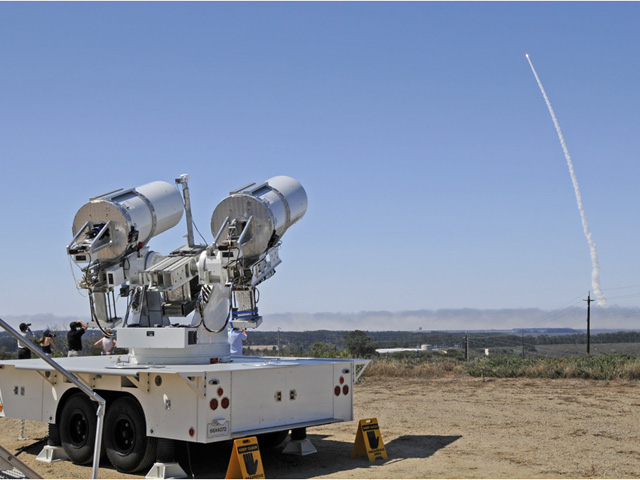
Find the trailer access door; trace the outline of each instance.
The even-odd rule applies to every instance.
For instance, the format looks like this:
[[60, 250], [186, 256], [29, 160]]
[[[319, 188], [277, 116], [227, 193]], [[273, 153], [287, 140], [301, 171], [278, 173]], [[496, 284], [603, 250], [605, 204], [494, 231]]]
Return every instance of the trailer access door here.
[[334, 421], [334, 366], [330, 363], [324, 364], [290, 365], [279, 367], [273, 367], [232, 372], [231, 428], [233, 434], [248, 431], [272, 430], [285, 429], [293, 425], [305, 423], [321, 423]]

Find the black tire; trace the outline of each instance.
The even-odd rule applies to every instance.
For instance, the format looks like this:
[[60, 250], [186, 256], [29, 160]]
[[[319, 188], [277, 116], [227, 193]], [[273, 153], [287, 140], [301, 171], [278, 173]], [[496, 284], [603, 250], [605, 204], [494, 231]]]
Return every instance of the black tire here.
[[96, 428], [97, 420], [96, 414], [97, 408], [97, 404], [81, 393], [76, 393], [69, 397], [62, 408], [59, 425], [60, 440], [65, 452], [74, 463], [84, 465], [92, 462], [95, 443]]
[[117, 470], [124, 473], [133, 473], [150, 467], [155, 460], [156, 456], [157, 439], [146, 435], [146, 423], [143, 411], [136, 399], [130, 397], [121, 397], [114, 401], [106, 410], [104, 441], [108, 459]]
[[288, 429], [284, 431], [272, 432], [257, 435], [257, 437], [260, 449], [263, 450], [271, 450], [275, 448], [281, 444], [286, 438], [289, 432]]

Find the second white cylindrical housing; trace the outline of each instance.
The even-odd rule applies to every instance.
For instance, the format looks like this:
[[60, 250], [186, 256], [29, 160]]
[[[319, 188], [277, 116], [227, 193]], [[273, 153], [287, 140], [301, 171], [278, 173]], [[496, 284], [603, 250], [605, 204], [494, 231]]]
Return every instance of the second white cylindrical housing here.
[[[245, 224], [251, 217], [250, 232], [242, 246], [243, 255], [248, 258], [258, 256], [266, 251], [280, 239], [288, 228], [302, 218], [306, 212], [307, 206], [307, 195], [301, 184], [296, 180], [287, 176], [276, 176], [260, 184], [253, 183], [237, 190], [230, 192], [230, 195], [221, 201], [213, 212], [211, 222], [211, 229], [214, 236], [222, 229], [222, 239], [229, 234], [227, 227], [235, 221]], [[228, 219], [228, 225], [224, 226], [225, 219]]]

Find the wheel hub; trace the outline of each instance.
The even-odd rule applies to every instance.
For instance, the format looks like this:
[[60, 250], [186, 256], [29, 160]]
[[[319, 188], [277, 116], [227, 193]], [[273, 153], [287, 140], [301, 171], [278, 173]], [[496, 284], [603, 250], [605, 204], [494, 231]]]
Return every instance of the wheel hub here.
[[69, 435], [71, 441], [74, 446], [83, 446], [86, 442], [87, 437], [88, 433], [88, 423], [86, 417], [80, 412], [76, 412], [71, 416], [70, 423]]
[[125, 455], [131, 452], [135, 444], [135, 438], [136, 432], [134, 424], [127, 418], [121, 418], [116, 421], [113, 429], [114, 437], [114, 443], [119, 453]]

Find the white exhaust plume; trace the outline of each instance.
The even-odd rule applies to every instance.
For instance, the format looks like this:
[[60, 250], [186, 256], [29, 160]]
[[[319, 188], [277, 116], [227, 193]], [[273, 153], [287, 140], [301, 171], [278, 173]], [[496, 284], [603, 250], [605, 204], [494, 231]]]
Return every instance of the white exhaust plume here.
[[593, 240], [584, 209], [577, 179], [571, 158], [558, 122], [546, 93], [528, 54], [525, 55], [542, 94], [550, 114], [556, 130], [566, 159], [570, 174], [582, 223], [584, 233], [587, 239], [590, 251], [592, 266], [592, 288], [596, 296], [598, 305], [602, 306], [606, 305], [606, 300], [601, 290], [599, 277], [600, 275], [600, 268], [595, 243]]

